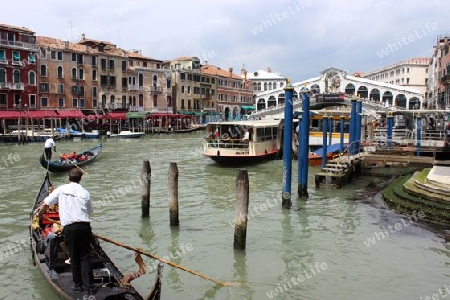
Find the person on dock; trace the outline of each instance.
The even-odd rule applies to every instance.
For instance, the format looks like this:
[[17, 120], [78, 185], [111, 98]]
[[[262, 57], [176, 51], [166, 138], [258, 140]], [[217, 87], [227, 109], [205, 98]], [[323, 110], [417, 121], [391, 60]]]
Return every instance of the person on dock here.
[[52, 154], [52, 150], [56, 152], [56, 146], [55, 142], [52, 137], [48, 137], [50, 138], [47, 138], [44, 145], [44, 149], [46, 160], [51, 160]]
[[65, 237], [65, 243], [69, 250], [69, 254], [72, 271], [72, 277], [74, 284], [71, 289], [78, 292], [87, 291], [91, 294], [93, 293], [93, 273], [91, 267], [90, 255], [91, 247], [91, 236], [92, 232], [90, 224], [90, 215], [93, 211], [89, 192], [80, 185], [81, 178], [83, 173], [80, 169], [74, 168], [69, 171], [69, 183], [61, 186], [53, 190], [43, 201], [39, 209], [39, 214], [43, 214], [49, 206], [59, 204], [59, 213], [61, 224], [64, 228], [63, 233]]

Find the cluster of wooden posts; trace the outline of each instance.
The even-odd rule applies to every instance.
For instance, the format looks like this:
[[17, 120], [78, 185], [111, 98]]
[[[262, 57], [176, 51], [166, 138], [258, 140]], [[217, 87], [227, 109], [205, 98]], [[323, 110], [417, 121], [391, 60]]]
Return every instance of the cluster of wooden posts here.
[[[236, 209], [235, 220], [234, 243], [234, 249], [239, 250], [244, 250], [246, 245], [246, 239], [249, 199], [249, 179], [247, 169], [238, 170], [236, 181]], [[177, 164], [173, 162], [169, 163], [168, 180], [168, 187], [169, 209], [170, 226], [175, 227], [179, 226], [178, 184], [179, 174]], [[142, 184], [141, 193], [141, 198], [142, 218], [150, 217], [151, 168], [149, 160], [145, 160], [143, 163], [141, 178], [146, 180], [141, 180]]]

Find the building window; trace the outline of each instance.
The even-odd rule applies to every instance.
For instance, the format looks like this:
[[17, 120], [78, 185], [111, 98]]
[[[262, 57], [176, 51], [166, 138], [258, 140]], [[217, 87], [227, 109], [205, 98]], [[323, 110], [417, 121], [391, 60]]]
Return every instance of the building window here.
[[184, 93], [185, 91], [185, 87], [183, 86], [185, 85], [181, 86], [181, 93]]
[[60, 108], [64, 108], [65, 106], [65, 99], [63, 98], [59, 98], [58, 101], [58, 107]]
[[36, 108], [36, 95], [32, 94], [30, 95], [29, 96], [29, 107], [32, 108]]
[[5, 108], [7, 107], [7, 94], [0, 94], [0, 107]]
[[181, 109], [185, 109], [185, 100], [183, 99], [181, 99]]
[[97, 97], [97, 87], [92, 87], [92, 95], [93, 97]]
[[42, 97], [41, 100], [41, 107], [48, 107], [49, 103], [48, 102], [48, 98], [46, 97]]
[[80, 98], [80, 99], [79, 103], [81, 108], [84, 108], [85, 106], [85, 99], [84, 98]]
[[109, 62], [109, 69], [113, 70], [114, 68], [114, 60], [110, 59]]
[[40, 83], [40, 92], [49, 92], [49, 84], [47, 83]]
[[50, 56], [52, 60], [56, 60], [56, 51], [55, 50], [51, 50], [51, 55]]
[[78, 78], [81, 80], [84, 80], [84, 70], [82, 69], [77, 70], [79, 71], [78, 74], [79, 72], [78, 76], [79, 74]]
[[0, 50], [0, 61], [6, 61], [5, 50]]
[[409, 73], [409, 68], [407, 68], [407, 73]]
[[20, 53], [15, 51], [12, 53], [13, 63], [16, 62], [20, 62]]
[[20, 71], [16, 69], [16, 70], [13, 71], [13, 83], [20, 83]]
[[97, 81], [97, 71], [96, 70], [92, 70], [92, 79], [93, 81]]
[[63, 68], [60, 66], [58, 66], [57, 71], [57, 77], [59, 78], [63, 78]]
[[78, 78], [77, 77], [77, 72], [76, 68], [72, 68], [71, 74], [71, 78], [74, 79]]
[[143, 79], [143, 74], [140, 73], [138, 76], [138, 85], [142, 87], [143, 85], [144, 77]]
[[[36, 59], [35, 54], [29, 53], [28, 56], [28, 61], [30, 64], [34, 64], [36, 63]], [[1, 56], [0, 59], [1, 61]]]
[[188, 100], [188, 105], [187, 109], [191, 109], [192, 108], [191, 104], [191, 100]]
[[64, 92], [64, 84], [58, 84], [57, 87], [57, 93], [63, 94]]
[[102, 58], [101, 61], [101, 67], [102, 69], [106, 69], [106, 59]]
[[91, 61], [92, 66], [96, 66], [97, 64], [97, 56], [92, 56]]
[[43, 77], [47, 77], [47, 70], [46, 65], [41, 65], [40, 68], [40, 76]]
[[78, 99], [77, 98], [73, 98], [72, 101], [72, 106], [74, 107], [78, 107]]
[[122, 72], [126, 72], [126, 61], [122, 61]]
[[40, 48], [40, 58], [46, 59], [47, 55], [47, 53], [46, 49]]
[[188, 86], [187, 89], [187, 93], [190, 94], [191, 92], [191, 86]]
[[94, 108], [98, 107], [98, 100], [97, 99], [93, 99], [92, 103]]
[[31, 86], [36, 86], [36, 73], [34, 71], [30, 71], [29, 74], [29, 78], [28, 82], [29, 80], [28, 84]]
[[411, 78], [406, 78], [406, 84], [409, 85], [410, 79]]
[[0, 68], [0, 81], [1, 83], [5, 83], [6, 81], [6, 70], [2, 68], [1, 70]]
[[63, 52], [59, 51], [57, 53], [57, 60], [62, 61], [63, 61]]

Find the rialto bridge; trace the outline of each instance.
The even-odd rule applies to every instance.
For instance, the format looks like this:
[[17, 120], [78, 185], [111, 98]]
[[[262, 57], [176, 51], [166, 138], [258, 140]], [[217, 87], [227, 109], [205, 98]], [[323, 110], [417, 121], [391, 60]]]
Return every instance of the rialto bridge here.
[[[335, 68], [330, 68], [320, 72], [321, 76], [292, 84], [294, 88], [293, 97], [294, 106], [298, 107], [295, 102], [299, 99], [299, 95], [304, 89], [308, 89], [314, 94], [342, 93], [345, 94], [346, 104], [351, 104], [348, 100], [352, 97], [357, 97], [363, 100], [363, 108], [377, 111], [381, 109], [393, 108], [400, 109], [421, 109], [424, 101], [423, 96], [419, 91], [403, 86], [399, 86], [357, 77], [349, 75], [346, 71]], [[280, 89], [263, 92], [255, 98], [256, 109], [253, 115], [266, 114], [269, 110], [273, 111], [284, 106], [285, 100], [285, 94], [283, 88], [278, 88]]]

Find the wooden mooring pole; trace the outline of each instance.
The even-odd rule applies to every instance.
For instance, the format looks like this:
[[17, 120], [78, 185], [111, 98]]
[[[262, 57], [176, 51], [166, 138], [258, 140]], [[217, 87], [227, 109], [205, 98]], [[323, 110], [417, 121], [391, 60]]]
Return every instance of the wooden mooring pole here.
[[151, 216], [150, 215], [150, 201], [151, 179], [151, 170], [150, 163], [148, 160], [144, 160], [142, 169], [141, 178], [141, 200], [142, 216], [143, 218]]
[[173, 162], [169, 165], [168, 181], [169, 191], [169, 208], [170, 222], [170, 226], [179, 226], [179, 218], [178, 195], [178, 171], [177, 164]]
[[248, 174], [247, 170], [243, 169], [244, 170], [239, 170], [236, 180], [236, 210], [235, 221], [234, 244], [234, 249], [239, 250], [245, 250], [246, 244], [246, 236], [248, 215], [249, 195], [249, 181]]

